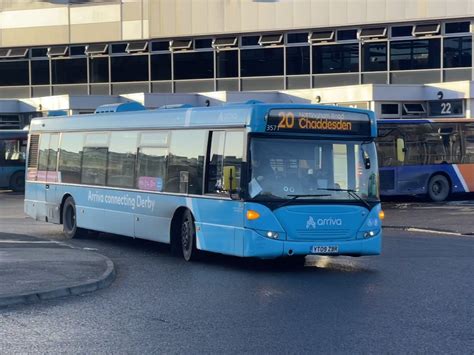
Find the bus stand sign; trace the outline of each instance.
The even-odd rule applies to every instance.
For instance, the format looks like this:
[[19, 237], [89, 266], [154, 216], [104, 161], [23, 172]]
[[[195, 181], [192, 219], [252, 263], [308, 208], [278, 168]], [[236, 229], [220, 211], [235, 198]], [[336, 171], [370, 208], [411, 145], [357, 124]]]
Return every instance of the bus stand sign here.
[[334, 110], [314, 109], [299, 109], [295, 110], [277, 109], [273, 109], [268, 113], [265, 131], [272, 133], [283, 132], [300, 133], [323, 134], [345, 135], [366, 136], [370, 136], [370, 120], [368, 115], [364, 113]]
[[435, 117], [460, 117], [464, 116], [463, 99], [457, 100], [446, 100], [428, 101], [430, 116]]

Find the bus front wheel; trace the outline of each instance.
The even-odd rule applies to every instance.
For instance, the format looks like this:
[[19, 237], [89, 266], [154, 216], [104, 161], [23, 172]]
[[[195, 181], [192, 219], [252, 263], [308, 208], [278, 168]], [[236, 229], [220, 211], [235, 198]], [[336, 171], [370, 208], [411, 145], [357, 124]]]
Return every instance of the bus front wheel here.
[[199, 251], [196, 247], [196, 230], [193, 216], [189, 210], [186, 210], [183, 214], [182, 222], [181, 227], [181, 243], [183, 256], [186, 261], [194, 261], [198, 259], [199, 255]]
[[445, 200], [448, 198], [450, 191], [450, 184], [448, 180], [445, 176], [441, 175], [435, 175], [428, 181], [428, 195], [431, 200], [435, 202], [440, 202]]
[[79, 236], [83, 234], [83, 229], [77, 227], [76, 214], [76, 208], [74, 200], [72, 197], [68, 197], [64, 203], [62, 216], [63, 226], [63, 231], [64, 235], [68, 238], [74, 238]]

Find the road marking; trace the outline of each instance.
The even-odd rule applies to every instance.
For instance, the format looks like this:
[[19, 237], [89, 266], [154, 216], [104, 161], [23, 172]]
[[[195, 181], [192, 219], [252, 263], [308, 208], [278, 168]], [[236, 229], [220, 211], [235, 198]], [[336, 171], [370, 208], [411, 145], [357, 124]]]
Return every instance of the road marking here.
[[0, 244], [55, 244], [69, 247], [70, 248], [74, 248], [74, 247], [62, 242], [54, 241], [26, 241], [8, 240], [0, 240]]
[[468, 237], [473, 238], [474, 236], [469, 235], [455, 232], [448, 232], [436, 230], [423, 229], [417, 228], [407, 228], [404, 230], [411, 232], [418, 232], [434, 234], [448, 235], [455, 236]]

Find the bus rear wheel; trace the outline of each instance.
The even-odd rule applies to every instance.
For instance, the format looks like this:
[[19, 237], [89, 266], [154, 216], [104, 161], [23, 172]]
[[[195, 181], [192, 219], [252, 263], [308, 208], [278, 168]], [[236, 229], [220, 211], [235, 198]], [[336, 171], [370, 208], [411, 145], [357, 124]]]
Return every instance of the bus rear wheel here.
[[435, 175], [428, 181], [428, 195], [431, 200], [435, 202], [440, 202], [445, 200], [448, 198], [450, 191], [450, 184], [448, 180], [445, 176], [441, 175]]
[[62, 215], [63, 227], [63, 232], [65, 236], [69, 239], [78, 237], [84, 234], [84, 229], [77, 227], [76, 214], [76, 208], [74, 200], [72, 197], [68, 197], [64, 203]]
[[186, 210], [183, 214], [182, 222], [181, 227], [181, 233], [180, 238], [183, 256], [186, 261], [196, 261], [199, 257], [199, 251], [196, 247], [196, 230], [193, 216], [189, 210]]
[[25, 188], [25, 177], [24, 173], [20, 172], [16, 172], [11, 176], [9, 184], [9, 188], [15, 192], [23, 192]]

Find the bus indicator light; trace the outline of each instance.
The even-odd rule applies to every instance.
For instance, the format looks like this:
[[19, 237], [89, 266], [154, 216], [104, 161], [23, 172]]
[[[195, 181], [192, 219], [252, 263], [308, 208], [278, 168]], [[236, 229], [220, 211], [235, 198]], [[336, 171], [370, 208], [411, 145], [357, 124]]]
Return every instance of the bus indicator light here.
[[385, 214], [383, 210], [379, 211], [379, 216], [380, 220], [384, 220], [385, 216]]
[[246, 214], [247, 219], [250, 220], [255, 220], [259, 218], [260, 216], [261, 215], [257, 212], [253, 210], [248, 210]]

